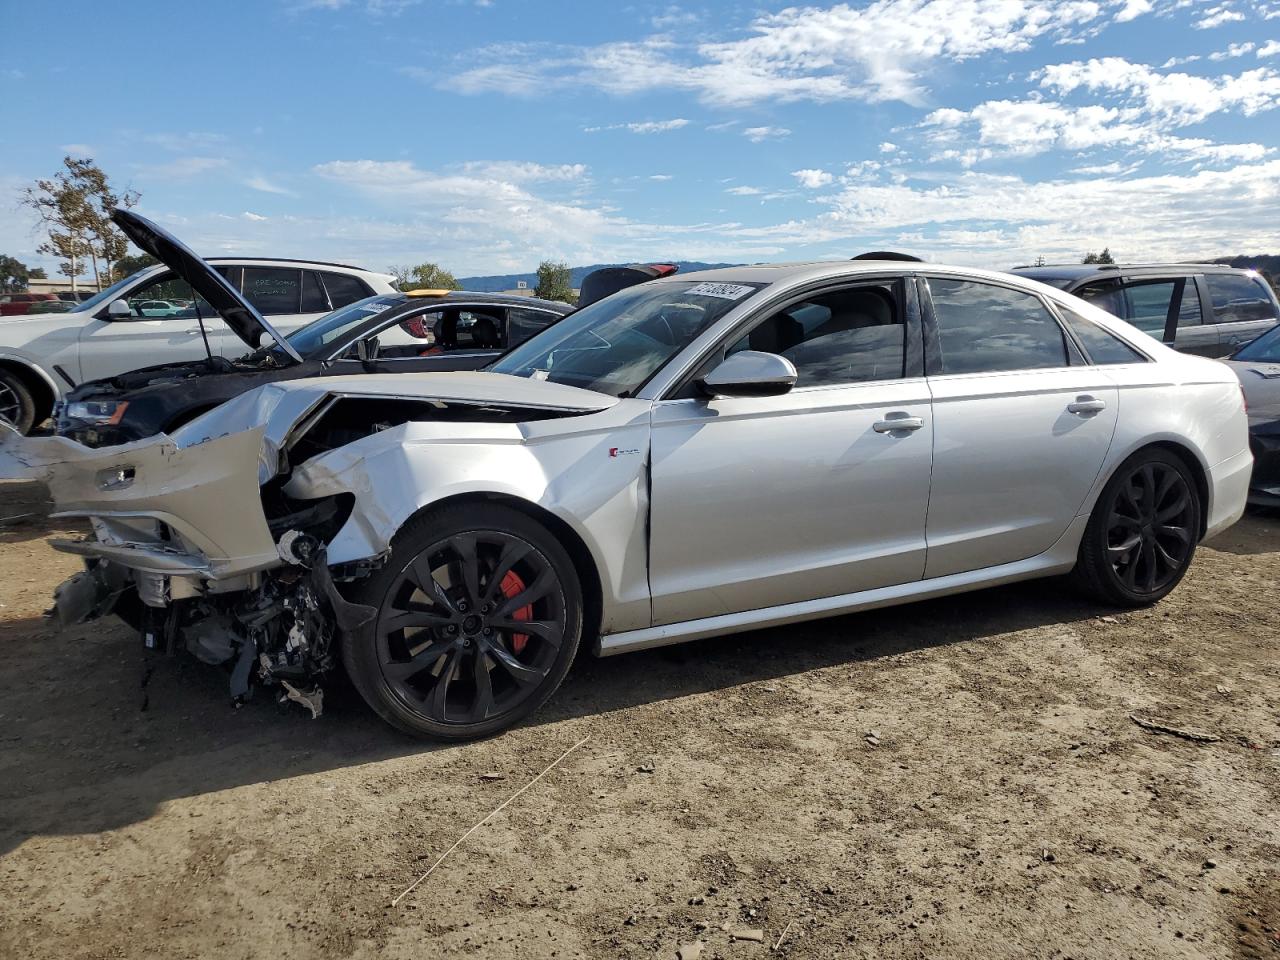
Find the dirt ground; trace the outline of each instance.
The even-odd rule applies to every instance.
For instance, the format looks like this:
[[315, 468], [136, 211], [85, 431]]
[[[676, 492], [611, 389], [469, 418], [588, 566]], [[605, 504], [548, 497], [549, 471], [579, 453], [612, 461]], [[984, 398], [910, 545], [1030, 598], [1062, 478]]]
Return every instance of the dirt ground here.
[[[78, 566], [42, 541], [55, 530], [37, 516], [0, 521], [0, 958], [620, 957], [710, 957], [1047, 958], [1280, 958], [1280, 607], [1280, 518], [1254, 513], [1202, 551], [1181, 589], [1151, 611], [1114, 612], [1075, 599], [1060, 582], [1048, 581], [600, 661], [584, 658], [559, 694], [533, 721], [491, 741], [448, 747], [423, 746], [387, 729], [354, 699], [333, 703], [320, 720], [262, 697], [233, 712], [221, 672], [184, 658], [157, 661], [143, 695], [141, 644], [115, 621], [58, 634], [40, 619], [54, 585]], [[588, 742], [478, 831], [396, 907], [390, 902], [466, 831], [582, 737]], [[26, 486], [0, 488], [0, 518], [39, 511]], [[1130, 715], [1221, 738], [1206, 743], [1144, 729]]]

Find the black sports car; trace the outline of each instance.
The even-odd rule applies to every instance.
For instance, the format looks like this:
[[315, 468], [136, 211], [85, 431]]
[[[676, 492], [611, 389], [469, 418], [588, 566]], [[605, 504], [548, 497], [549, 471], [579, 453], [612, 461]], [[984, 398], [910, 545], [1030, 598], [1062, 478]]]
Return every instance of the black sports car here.
[[86, 382], [71, 390], [55, 410], [56, 432], [89, 446], [116, 445], [168, 431], [247, 390], [272, 381], [360, 372], [379, 373], [475, 370], [572, 311], [572, 305], [525, 296], [432, 290], [373, 296], [345, 306], [283, 337], [229, 284], [204, 261], [157, 225], [129, 211], [117, 211], [115, 221], [139, 247], [158, 258], [191, 284], [201, 299], [196, 308], [217, 312], [245, 344], [246, 354], [234, 360], [211, 354], [204, 360], [151, 366], [107, 379]]
[[1250, 444], [1255, 460], [1249, 493], [1249, 503], [1280, 508], [1280, 324], [1240, 349], [1226, 361], [1235, 371], [1244, 389], [1248, 408]]

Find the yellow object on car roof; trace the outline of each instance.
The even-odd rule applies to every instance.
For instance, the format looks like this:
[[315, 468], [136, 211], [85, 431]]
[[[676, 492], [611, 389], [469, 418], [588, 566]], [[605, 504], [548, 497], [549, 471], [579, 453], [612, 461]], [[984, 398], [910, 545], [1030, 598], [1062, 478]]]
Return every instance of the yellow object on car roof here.
[[447, 289], [416, 289], [405, 292], [408, 297], [442, 297], [447, 295], [454, 291]]

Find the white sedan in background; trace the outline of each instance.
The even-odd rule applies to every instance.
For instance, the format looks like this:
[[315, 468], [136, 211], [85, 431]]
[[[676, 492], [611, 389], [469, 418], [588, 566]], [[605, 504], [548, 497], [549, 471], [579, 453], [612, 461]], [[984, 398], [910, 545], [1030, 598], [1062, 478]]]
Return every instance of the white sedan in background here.
[[1237, 521], [1244, 508], [1251, 463], [1240, 385], [1225, 365], [1179, 353], [1062, 291], [1009, 275], [920, 263], [858, 261], [745, 267], [654, 280], [599, 300], [531, 338], [484, 372], [323, 378], [276, 383], [237, 397], [172, 434], [98, 451], [62, 438], [8, 438], [3, 448], [48, 483], [62, 515], [92, 518], [92, 537], [54, 545], [86, 558], [87, 570], [59, 590], [58, 610], [70, 622], [114, 611], [140, 626], [148, 644], [232, 665], [232, 696], [242, 699], [253, 684], [287, 684], [311, 699], [339, 659], [370, 706], [395, 727], [422, 736], [457, 740], [491, 734], [526, 717], [556, 691], [582, 643], [604, 655], [1067, 573], [1102, 603], [1124, 606], [1153, 604], [1177, 586], [1200, 543]]

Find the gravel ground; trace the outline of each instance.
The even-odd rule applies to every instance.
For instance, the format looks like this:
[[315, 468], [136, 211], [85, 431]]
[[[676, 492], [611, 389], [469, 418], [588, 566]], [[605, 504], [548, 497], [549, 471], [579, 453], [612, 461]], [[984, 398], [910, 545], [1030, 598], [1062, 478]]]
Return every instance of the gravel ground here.
[[[222, 673], [185, 658], [156, 660], [144, 693], [141, 645], [115, 620], [57, 634], [40, 618], [54, 586], [77, 566], [42, 542], [52, 532], [29, 488], [3, 484], [0, 497], [0, 520], [0, 957], [486, 957], [697, 957], [907, 957], [1280, 958], [1280, 638], [1280, 519], [1255, 513], [1202, 550], [1181, 589], [1154, 609], [1122, 613], [1087, 604], [1052, 580], [577, 665], [562, 691], [532, 722], [488, 742], [440, 748], [411, 741], [383, 726], [354, 697], [335, 696], [321, 720], [263, 697], [233, 712]], [[588, 740], [469, 839], [396, 907], [390, 902], [466, 831], [582, 738]], [[1204, 742], [1140, 727], [1131, 716], [1218, 739]]]

